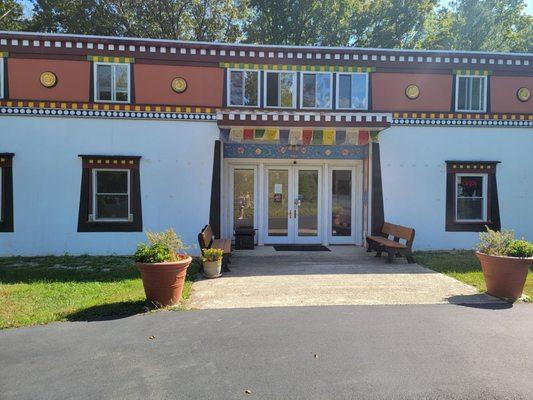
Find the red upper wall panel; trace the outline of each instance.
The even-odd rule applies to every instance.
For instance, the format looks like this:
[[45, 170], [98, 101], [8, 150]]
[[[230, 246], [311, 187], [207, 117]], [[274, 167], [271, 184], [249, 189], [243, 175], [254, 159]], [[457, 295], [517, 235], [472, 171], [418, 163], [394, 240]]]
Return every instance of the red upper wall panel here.
[[514, 77], [492, 76], [490, 79], [490, 89], [491, 111], [496, 112], [529, 113], [533, 113], [533, 98], [531, 98], [525, 102], [518, 100], [517, 95], [518, 90], [522, 87], [526, 87], [531, 91], [533, 91], [533, 77]]
[[[224, 70], [220, 68], [158, 65], [146, 64], [134, 64], [134, 76], [135, 102], [143, 104], [159, 104], [193, 106], [197, 106], [222, 107], [223, 82]], [[187, 88], [185, 92], [181, 93], [177, 93], [172, 90], [171, 85], [172, 80], [177, 77], [181, 77], [185, 79], [187, 83]]]
[[[13, 99], [45, 100], [64, 101], [89, 101], [90, 91], [90, 63], [86, 61], [54, 60], [46, 59], [27, 59], [7, 58], [9, 89], [9, 97]], [[53, 72], [57, 77], [57, 84], [52, 88], [47, 88], [41, 85], [40, 80], [41, 74], [47, 71]]]
[[[452, 75], [428, 74], [391, 73], [372, 73], [372, 102], [373, 110], [380, 111], [440, 111], [447, 112], [451, 110], [452, 82]], [[412, 84], [418, 86], [420, 90], [420, 94], [417, 99], [411, 100], [405, 95], [405, 89]]]

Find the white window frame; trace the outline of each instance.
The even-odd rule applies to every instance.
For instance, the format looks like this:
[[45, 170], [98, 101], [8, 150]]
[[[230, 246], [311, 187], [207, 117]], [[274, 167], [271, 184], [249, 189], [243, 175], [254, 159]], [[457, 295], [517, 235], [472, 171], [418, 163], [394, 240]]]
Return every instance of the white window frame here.
[[[99, 62], [94, 62], [93, 68], [94, 86], [94, 102], [111, 103], [131, 103], [131, 63]], [[127, 99], [126, 101], [116, 100], [116, 94], [115, 75], [112, 71], [111, 78], [111, 100], [99, 100], [98, 80], [98, 76], [97, 72], [98, 66], [102, 65], [107, 65], [114, 66], [118, 65], [122, 66], [127, 65], [127, 76], [128, 86]]]
[[[237, 107], [256, 108], [260, 108], [261, 90], [261, 81], [260, 70], [247, 69], [233, 68], [228, 68], [226, 72], [226, 103], [228, 107]], [[231, 104], [231, 72], [253, 72], [257, 74], [257, 105], [237, 105]]]
[[[298, 78], [298, 75], [296, 71], [272, 70], [265, 70], [263, 74], [263, 85], [264, 89], [263, 98], [263, 103], [265, 108], [280, 109], [296, 109], [297, 105]], [[268, 73], [275, 73], [279, 74], [283, 73], [288, 74], [292, 74], [294, 78], [294, 91], [292, 97], [292, 107], [276, 106], [267, 106], [267, 91], [268, 93], [267, 84], [267, 77]], [[278, 90], [280, 94], [280, 81], [278, 77]]]
[[[300, 76], [300, 109], [332, 109], [333, 101], [333, 81], [334, 77], [332, 72], [306, 71], [301, 71]], [[312, 74], [316, 75], [321, 74], [330, 74], [330, 103], [328, 107], [305, 107], [303, 104], [303, 79], [305, 74]], [[315, 79], [315, 91], [316, 89], [317, 82]], [[315, 101], [316, 103], [316, 96]]]
[[[335, 105], [336, 109], [341, 110], [368, 110], [369, 98], [369, 74], [364, 72], [349, 72], [345, 73], [337, 72], [336, 75], [336, 98]], [[357, 75], [362, 75], [366, 76], [366, 107], [351, 107], [347, 108], [343, 107], [339, 107], [339, 100], [340, 94], [339, 85], [340, 75], [348, 75], [352, 76]]]
[[[487, 222], [488, 208], [488, 173], [456, 173], [455, 176], [455, 221], [460, 223], [465, 222]], [[482, 177], [482, 182], [483, 186], [482, 190], [483, 210], [483, 214], [482, 219], [458, 219], [458, 197], [459, 199], [457, 188], [460, 177]], [[467, 197], [470, 198], [481, 198], [479, 197]]]
[[[131, 200], [130, 169], [96, 168], [92, 170], [92, 222], [130, 222], [134, 219], [131, 213]], [[97, 172], [109, 172], [127, 172], [127, 185], [128, 207], [128, 217], [124, 218], [97, 218]], [[104, 193], [107, 195], [124, 195], [124, 193]]]
[[[487, 103], [488, 81], [487, 76], [473, 75], [456, 75], [455, 88], [455, 112], [460, 112], [485, 113], [487, 109]], [[459, 109], [459, 82], [460, 78], [470, 78], [481, 79], [484, 81], [483, 88], [483, 96], [484, 102], [482, 110], [464, 109]], [[471, 85], [471, 83], [468, 84]]]
[[4, 73], [4, 58], [2, 57], [0, 57], [0, 99], [3, 99], [4, 97], [4, 78], [5, 80]]

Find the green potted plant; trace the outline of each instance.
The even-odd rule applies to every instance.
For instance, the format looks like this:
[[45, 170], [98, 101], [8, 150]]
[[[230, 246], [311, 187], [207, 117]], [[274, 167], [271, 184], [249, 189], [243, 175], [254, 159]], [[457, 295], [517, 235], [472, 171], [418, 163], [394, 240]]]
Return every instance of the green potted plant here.
[[476, 249], [476, 255], [480, 262], [487, 288], [488, 293], [497, 297], [517, 299], [521, 297], [529, 269], [533, 263], [533, 244], [524, 240], [515, 240], [513, 231], [493, 231], [487, 227], [487, 231], [480, 233], [480, 242]]
[[204, 275], [208, 278], [216, 278], [221, 276], [221, 271], [223, 254], [223, 250], [216, 248], [211, 248], [207, 249], [202, 249], [202, 258]]
[[192, 258], [184, 252], [189, 247], [184, 245], [182, 239], [171, 229], [161, 233], [147, 232], [149, 244], [142, 243], [138, 245], [137, 250], [134, 255], [135, 263], [140, 272], [147, 300], [159, 306], [167, 306], [176, 304], [180, 301], [183, 289], [186, 273]]

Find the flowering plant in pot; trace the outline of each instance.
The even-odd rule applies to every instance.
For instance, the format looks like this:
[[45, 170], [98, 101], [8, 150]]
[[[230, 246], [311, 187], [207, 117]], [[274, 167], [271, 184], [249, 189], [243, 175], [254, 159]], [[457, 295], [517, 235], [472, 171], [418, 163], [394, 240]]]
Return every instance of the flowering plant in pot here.
[[202, 249], [202, 258], [204, 274], [207, 278], [216, 278], [221, 276], [221, 271], [223, 254], [223, 250], [216, 248]]
[[517, 299], [521, 297], [522, 293], [529, 269], [533, 263], [533, 244], [525, 240], [515, 240], [513, 231], [493, 231], [487, 227], [487, 231], [480, 233], [480, 242], [476, 249], [476, 255], [480, 262], [487, 288], [488, 293], [497, 297]]
[[165, 306], [177, 304], [181, 299], [186, 273], [192, 259], [189, 255], [185, 254], [185, 250], [189, 248], [173, 230], [170, 229], [161, 233], [147, 232], [149, 244], [142, 243], [138, 245], [137, 250], [134, 255], [135, 263], [140, 272], [147, 300], [157, 305]]

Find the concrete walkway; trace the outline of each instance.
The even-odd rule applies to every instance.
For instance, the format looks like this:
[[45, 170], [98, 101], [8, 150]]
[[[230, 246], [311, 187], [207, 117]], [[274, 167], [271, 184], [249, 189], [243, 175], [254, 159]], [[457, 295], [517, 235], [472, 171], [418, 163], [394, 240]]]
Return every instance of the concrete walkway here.
[[361, 248], [353, 246], [330, 246], [331, 252], [276, 252], [273, 247], [263, 246], [251, 251], [236, 251], [232, 259], [231, 272], [218, 279], [203, 279], [193, 284], [193, 291], [187, 306], [193, 309], [210, 309], [330, 305], [421, 304], [456, 303], [472, 303], [495, 302], [493, 298], [478, 293], [476, 289], [454, 279], [415, 264], [407, 264], [405, 260], [399, 258], [392, 264], [385, 264], [385, 257], [378, 259]]

